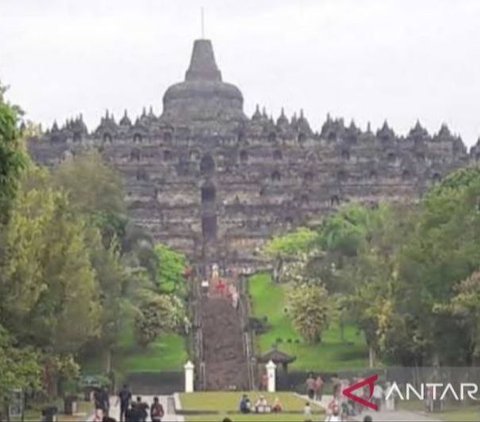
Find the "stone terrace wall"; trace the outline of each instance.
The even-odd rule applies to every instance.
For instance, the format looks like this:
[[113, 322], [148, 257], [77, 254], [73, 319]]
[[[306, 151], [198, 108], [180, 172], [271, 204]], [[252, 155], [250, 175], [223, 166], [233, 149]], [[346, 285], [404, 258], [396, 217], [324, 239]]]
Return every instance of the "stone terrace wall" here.
[[126, 114], [118, 123], [107, 113], [98, 128], [90, 134], [80, 118], [67, 122], [61, 129], [55, 124], [42, 138], [30, 140], [30, 150], [35, 160], [49, 166], [54, 166], [73, 155], [90, 148], [98, 149], [123, 177], [126, 196], [132, 218], [157, 239], [183, 251], [195, 259], [225, 260], [246, 265], [261, 265], [261, 260], [255, 252], [272, 235], [328, 214], [344, 202], [355, 201], [375, 205], [379, 200], [400, 201], [414, 201], [431, 185], [453, 170], [479, 159], [478, 146], [469, 155], [460, 138], [453, 136], [445, 125], [432, 137], [418, 122], [406, 137], [397, 137], [386, 124], [374, 134], [370, 129], [362, 131], [353, 124], [346, 128], [342, 120], [328, 117], [320, 133], [313, 133], [303, 114], [290, 120], [283, 113], [276, 122], [257, 109], [252, 118], [237, 123], [233, 130], [220, 125], [207, 128], [196, 126], [174, 127], [146, 110], [133, 125]]

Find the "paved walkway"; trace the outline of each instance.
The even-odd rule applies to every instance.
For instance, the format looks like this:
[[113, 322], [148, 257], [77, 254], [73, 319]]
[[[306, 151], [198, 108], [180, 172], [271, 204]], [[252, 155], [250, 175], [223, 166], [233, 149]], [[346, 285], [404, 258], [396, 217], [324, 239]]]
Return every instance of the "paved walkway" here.
[[374, 421], [381, 421], [392, 422], [396, 421], [403, 422], [403, 421], [410, 422], [418, 421], [419, 422], [439, 422], [439, 419], [433, 419], [429, 417], [425, 416], [420, 413], [409, 411], [397, 410], [395, 411], [364, 412], [360, 417], [356, 417], [356, 421], [363, 421], [363, 419], [366, 415], [370, 415]]
[[[163, 420], [167, 421], [178, 422], [184, 422], [184, 417], [181, 415], [176, 415], [175, 410], [172, 405], [173, 396], [158, 396], [159, 400], [162, 405], [164, 409], [165, 413]], [[117, 404], [117, 399], [115, 395], [110, 398], [110, 416], [114, 418], [118, 421], [120, 421], [120, 408]], [[153, 402], [153, 396], [142, 395], [142, 401], [146, 403], [150, 406]], [[134, 394], [133, 399], [136, 400], [136, 396]], [[150, 421], [149, 417], [146, 421]], [[91, 420], [91, 416], [89, 419]]]
[[[381, 410], [378, 412], [367, 410], [360, 415], [353, 417], [351, 421], [363, 421], [364, 416], [370, 415], [374, 422], [380, 421], [391, 422], [396, 422], [394, 421], [403, 422], [440, 422], [440, 420], [426, 416], [420, 412], [405, 411], [403, 410], [389, 411]], [[321, 401], [315, 400], [309, 400], [306, 395], [297, 395], [298, 397], [322, 407], [326, 408], [334, 396], [328, 395], [323, 395]]]

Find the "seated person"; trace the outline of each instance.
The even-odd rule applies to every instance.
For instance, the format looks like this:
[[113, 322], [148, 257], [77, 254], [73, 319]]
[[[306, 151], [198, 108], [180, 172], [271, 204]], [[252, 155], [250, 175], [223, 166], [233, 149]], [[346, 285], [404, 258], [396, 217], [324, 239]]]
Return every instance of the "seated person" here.
[[270, 408], [266, 399], [263, 395], [261, 395], [255, 404], [255, 412], [258, 413], [265, 413], [270, 412], [271, 409]]
[[272, 412], [277, 413], [279, 413], [283, 411], [283, 407], [278, 397], [276, 397], [272, 408]]
[[250, 400], [246, 394], [245, 393], [242, 397], [239, 407], [239, 409], [242, 414], [246, 414], [251, 412], [251, 405]]

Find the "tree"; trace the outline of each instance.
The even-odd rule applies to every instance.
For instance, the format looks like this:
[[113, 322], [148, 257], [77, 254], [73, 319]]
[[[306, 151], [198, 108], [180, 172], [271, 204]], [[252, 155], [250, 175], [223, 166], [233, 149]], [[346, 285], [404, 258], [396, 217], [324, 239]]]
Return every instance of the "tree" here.
[[0, 215], [3, 223], [6, 221], [10, 204], [14, 197], [17, 189], [20, 175], [27, 165], [27, 156], [21, 141], [21, 135], [19, 127], [19, 117], [20, 111], [18, 107], [13, 106], [6, 102], [4, 96], [6, 89], [0, 83]]
[[[269, 258], [274, 260], [274, 271], [273, 278], [275, 282], [280, 282], [284, 280], [287, 265], [301, 260], [302, 256], [310, 250], [312, 245], [316, 238], [317, 234], [313, 231], [305, 227], [301, 227], [291, 233], [271, 239], [264, 247], [264, 252]], [[293, 270], [290, 265], [290, 272]]]
[[100, 228], [107, 247], [114, 237], [123, 238], [125, 234], [125, 228], [127, 221], [125, 214], [126, 209], [123, 197], [122, 184], [118, 173], [104, 162], [100, 154], [94, 151], [88, 151], [87, 153], [74, 157], [70, 160], [64, 161], [53, 173], [53, 183], [55, 188], [60, 189], [66, 192], [73, 211], [88, 217], [93, 224]]
[[[395, 300], [399, 281], [398, 276], [398, 253], [408, 236], [409, 228], [408, 220], [409, 210], [392, 206], [381, 205], [374, 210], [354, 204], [341, 211], [338, 216], [331, 217], [338, 221], [332, 225], [328, 220], [324, 225], [321, 236], [323, 245], [327, 248], [326, 252], [327, 262], [331, 260], [338, 265], [328, 274], [329, 266], [324, 270], [328, 275], [329, 291], [338, 296], [344, 307], [343, 311], [349, 315], [349, 319], [355, 322], [363, 331], [370, 351], [370, 365], [374, 366], [376, 354], [381, 353], [383, 357], [395, 355], [399, 344], [394, 342], [392, 327], [400, 328], [394, 324], [407, 316], [398, 314]], [[346, 239], [353, 239], [354, 248], [349, 246]], [[403, 342], [404, 350], [408, 349], [409, 342]]]
[[90, 227], [87, 231], [86, 241], [90, 254], [90, 258], [91, 264], [95, 272], [95, 277], [98, 283], [98, 299], [101, 307], [100, 322], [100, 335], [95, 341], [95, 346], [104, 354], [105, 371], [108, 375], [112, 370], [112, 355], [116, 348], [120, 339], [122, 330], [127, 326], [127, 322], [128, 316], [134, 306], [128, 293], [126, 290], [128, 282], [128, 271], [121, 261], [120, 249], [117, 241], [113, 239], [108, 247], [105, 246], [100, 233], [96, 227]]
[[468, 341], [472, 359], [472, 364], [477, 366], [480, 361], [480, 271], [477, 271], [469, 277], [458, 284], [455, 288], [456, 294], [447, 309], [453, 317], [460, 318], [460, 324], [465, 329], [468, 334]]
[[186, 266], [186, 260], [184, 255], [162, 244], [157, 244], [155, 247], [155, 252], [157, 259], [158, 276], [157, 276], [159, 291], [164, 292], [178, 292], [182, 290], [184, 283], [184, 274]]
[[288, 294], [288, 309], [294, 326], [301, 336], [309, 343], [316, 343], [321, 341], [322, 332], [327, 328], [331, 310], [331, 303], [329, 303], [329, 299], [327, 291], [322, 285], [304, 284], [297, 285], [290, 290]]
[[[20, 189], [13, 205], [11, 218], [6, 228], [5, 239], [5, 254], [2, 268], [4, 276], [0, 285], [0, 293], [4, 299], [0, 307], [0, 314], [7, 329], [11, 330], [21, 343], [33, 345], [43, 350], [61, 354], [75, 353], [92, 337], [98, 334], [100, 311], [98, 297], [98, 288], [85, 239], [85, 221], [70, 211], [68, 200], [65, 194], [51, 189], [47, 184], [48, 176], [44, 171], [34, 169], [25, 176], [34, 179], [36, 183], [26, 181]], [[30, 188], [34, 183], [39, 187]]]
[[151, 296], [144, 298], [144, 303], [140, 306], [140, 310], [135, 319], [135, 331], [138, 343], [144, 348], [162, 334], [176, 331], [182, 326], [185, 316], [183, 307], [181, 303], [175, 296], [169, 295], [159, 295]]
[[399, 269], [404, 288], [402, 294], [408, 301], [403, 304], [411, 309], [414, 307], [419, 330], [426, 341], [427, 347], [425, 354], [431, 364], [462, 364], [471, 359], [468, 342], [469, 336], [465, 334], [465, 328], [459, 325], [459, 321], [450, 314], [442, 311], [449, 306], [455, 294], [456, 285], [467, 278], [479, 268], [480, 256], [480, 214], [479, 209], [480, 187], [480, 173], [477, 167], [451, 174], [445, 182], [428, 193], [420, 205], [414, 228], [408, 242], [399, 255]]
[[350, 257], [355, 256], [361, 243], [365, 240], [367, 231], [377, 211], [369, 209], [357, 203], [353, 203], [341, 208], [337, 213], [326, 219], [320, 230], [319, 241], [323, 249], [339, 256]]
[[40, 387], [41, 376], [40, 355], [31, 348], [19, 348], [14, 344], [14, 340], [8, 332], [0, 324], [0, 372], [1, 376], [0, 385], [0, 420], [8, 419], [8, 403], [12, 390], [19, 389], [23, 390]]

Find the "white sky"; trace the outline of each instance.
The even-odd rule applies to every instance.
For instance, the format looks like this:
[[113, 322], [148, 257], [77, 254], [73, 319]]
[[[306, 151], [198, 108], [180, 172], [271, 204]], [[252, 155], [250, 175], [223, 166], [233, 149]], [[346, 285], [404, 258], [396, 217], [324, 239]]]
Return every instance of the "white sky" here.
[[283, 105], [289, 115], [302, 108], [314, 129], [320, 129], [327, 113], [355, 121], [364, 128], [369, 120], [375, 129], [386, 119], [400, 133], [406, 133], [418, 118], [431, 132], [437, 131], [443, 121], [456, 133], [460, 133], [467, 145], [473, 145], [480, 134], [480, 0], [202, 0], [110, 0], [0, 0], [0, 81], [11, 86], [8, 98], [24, 107], [30, 119], [48, 124], [82, 113], [90, 129], [94, 128], [108, 107], [118, 118], [126, 107], [132, 117], [139, 114], [143, 106], [152, 105], [157, 113], [161, 113], [163, 92], [172, 83], [182, 80], [189, 61], [193, 40], [200, 36], [200, 6], [205, 8], [206, 34], [213, 42], [217, 60], [225, 81], [237, 84], [244, 94], [246, 111], [250, 116], [257, 102], [276, 118]]

